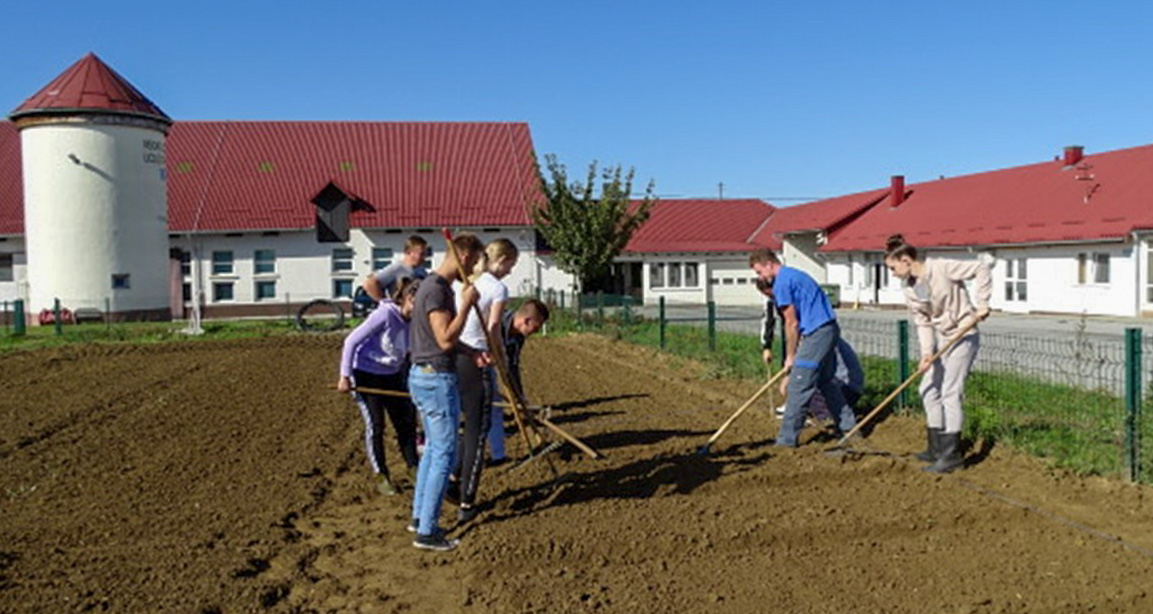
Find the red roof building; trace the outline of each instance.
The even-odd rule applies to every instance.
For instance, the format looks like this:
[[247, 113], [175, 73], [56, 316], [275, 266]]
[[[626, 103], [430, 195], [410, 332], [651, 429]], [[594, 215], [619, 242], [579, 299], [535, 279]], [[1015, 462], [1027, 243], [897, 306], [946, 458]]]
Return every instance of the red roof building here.
[[657, 200], [652, 207], [649, 219], [634, 234], [624, 251], [632, 253], [725, 252], [747, 252], [759, 246], [752, 241], [758, 230], [771, 215], [780, 210], [759, 199], [678, 199], [674, 200]]
[[308, 229], [314, 224], [315, 209], [310, 200], [331, 181], [366, 205], [350, 215], [349, 226], [365, 228], [403, 228], [445, 226], [529, 226], [528, 209], [540, 193], [529, 127], [523, 123], [317, 122], [177, 122], [169, 135], [167, 154], [169, 177], [169, 226], [175, 232]]
[[[1153, 208], [1148, 201], [1153, 192], [1153, 145], [1083, 156], [1080, 148], [1072, 148], [1067, 156], [1049, 162], [908, 185], [904, 201], [894, 205], [888, 198], [833, 234], [821, 251], [836, 252], [861, 251], [883, 251], [886, 238], [900, 232], [911, 244], [926, 247], [971, 247], [1125, 240], [1134, 231], [1153, 229]], [[866, 193], [860, 200], [868, 200], [873, 193]]]
[[[315, 224], [316, 207], [310, 201], [331, 181], [365, 204], [349, 216], [352, 228], [402, 228], [456, 226], [530, 226], [528, 211], [539, 191], [529, 126], [521, 123], [320, 122], [176, 122], [167, 140], [169, 227], [171, 232], [215, 232], [308, 229]], [[23, 235], [23, 201], [19, 134], [11, 123], [0, 122], [0, 235]]]

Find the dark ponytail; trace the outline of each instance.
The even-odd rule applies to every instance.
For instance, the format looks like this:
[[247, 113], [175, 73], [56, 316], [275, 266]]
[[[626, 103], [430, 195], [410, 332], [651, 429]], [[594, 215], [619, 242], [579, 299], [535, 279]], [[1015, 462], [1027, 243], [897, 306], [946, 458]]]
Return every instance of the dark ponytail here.
[[889, 237], [886, 242], [885, 260], [894, 259], [898, 259], [903, 256], [907, 256], [913, 260], [917, 260], [917, 249], [913, 246], [907, 243], [901, 234], [894, 234]]

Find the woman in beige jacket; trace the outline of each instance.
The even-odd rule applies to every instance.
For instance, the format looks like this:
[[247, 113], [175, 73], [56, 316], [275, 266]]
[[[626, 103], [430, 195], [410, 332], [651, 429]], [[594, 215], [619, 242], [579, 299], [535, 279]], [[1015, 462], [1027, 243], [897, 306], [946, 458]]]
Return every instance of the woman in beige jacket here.
[[[960, 441], [963, 419], [962, 402], [965, 380], [976, 358], [979, 345], [979, 333], [974, 325], [950, 350], [933, 362], [929, 362], [938, 349], [944, 347], [970, 322], [988, 317], [992, 285], [990, 266], [977, 260], [965, 261], [935, 258], [918, 259], [916, 248], [906, 243], [901, 235], [894, 235], [887, 240], [885, 262], [889, 270], [903, 281], [904, 293], [916, 327], [920, 352], [920, 369], [927, 369], [919, 387], [926, 414], [928, 449], [917, 455], [918, 459], [932, 463], [924, 470], [936, 473], [947, 473], [964, 464]], [[965, 285], [967, 280], [974, 280], [975, 306]]]

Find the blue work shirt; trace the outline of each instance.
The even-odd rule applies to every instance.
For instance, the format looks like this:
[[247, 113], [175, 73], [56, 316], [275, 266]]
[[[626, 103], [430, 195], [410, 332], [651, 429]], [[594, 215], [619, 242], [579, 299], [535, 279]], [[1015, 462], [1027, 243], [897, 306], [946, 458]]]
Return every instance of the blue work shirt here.
[[780, 267], [773, 284], [773, 293], [778, 306], [782, 308], [792, 305], [796, 310], [800, 325], [800, 332], [802, 336], [808, 335], [827, 323], [835, 320], [835, 315], [826, 294], [812, 277], [802, 271], [789, 267]]

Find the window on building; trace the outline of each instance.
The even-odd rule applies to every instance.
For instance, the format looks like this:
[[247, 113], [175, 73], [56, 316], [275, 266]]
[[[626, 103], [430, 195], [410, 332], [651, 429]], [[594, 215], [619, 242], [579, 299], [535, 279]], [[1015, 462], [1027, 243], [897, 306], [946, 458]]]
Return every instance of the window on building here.
[[1108, 253], [1096, 253], [1093, 255], [1094, 267], [1094, 283], [1101, 284], [1108, 284], [1110, 281], [1110, 258]]
[[0, 282], [9, 282], [14, 281], [14, 261], [13, 254], [9, 253], [0, 253]]
[[1015, 302], [1022, 302], [1027, 300], [1027, 264], [1025, 258], [1007, 259], [1006, 262], [1005, 301]]
[[255, 281], [254, 296], [256, 301], [269, 300], [275, 299], [276, 291], [276, 282], [272, 280]]
[[848, 256], [847, 269], [847, 277], [848, 275], [847, 283], [850, 287], [854, 285], [855, 271], [855, 266], [853, 262], [853, 257], [851, 254]]
[[731, 278], [722, 278], [722, 285], [733, 285], [735, 279]]
[[1153, 242], [1147, 242], [1146, 245], [1147, 260], [1146, 267], [1146, 272], [1147, 302], [1153, 303]]
[[669, 263], [667, 267], [667, 285], [673, 288], [677, 288], [681, 287], [681, 263]]
[[182, 284], [182, 301], [185, 303], [190, 303], [192, 300], [192, 285], [186, 282]]
[[181, 275], [185, 277], [191, 276], [191, 252], [182, 250], [180, 253], [180, 263]]
[[276, 272], [276, 260], [275, 251], [270, 249], [259, 249], [254, 251], [254, 274], [267, 274]]
[[1078, 257], [1077, 280], [1078, 284], [1108, 284], [1110, 277], [1110, 257], [1108, 253], [1079, 253]]
[[333, 298], [351, 298], [353, 291], [353, 279], [333, 279]]
[[655, 288], [663, 288], [665, 285], [665, 263], [650, 263], [649, 267], [650, 279], [650, 287]]
[[393, 259], [393, 251], [391, 248], [383, 247], [372, 247], [372, 271], [378, 271], [386, 267], [392, 263]]
[[698, 268], [698, 263], [685, 263], [684, 268], [684, 287], [698, 287], [699, 283]]
[[213, 302], [222, 302], [234, 300], [234, 282], [214, 282], [212, 285], [212, 290]]
[[233, 261], [233, 251], [212, 251], [212, 275], [228, 275], [233, 274], [234, 270]]
[[130, 289], [130, 274], [124, 273], [119, 274], [112, 274], [111, 279], [111, 285], [112, 289]]
[[350, 248], [337, 248], [332, 250], [332, 272], [352, 272], [354, 269], [354, 251]]

